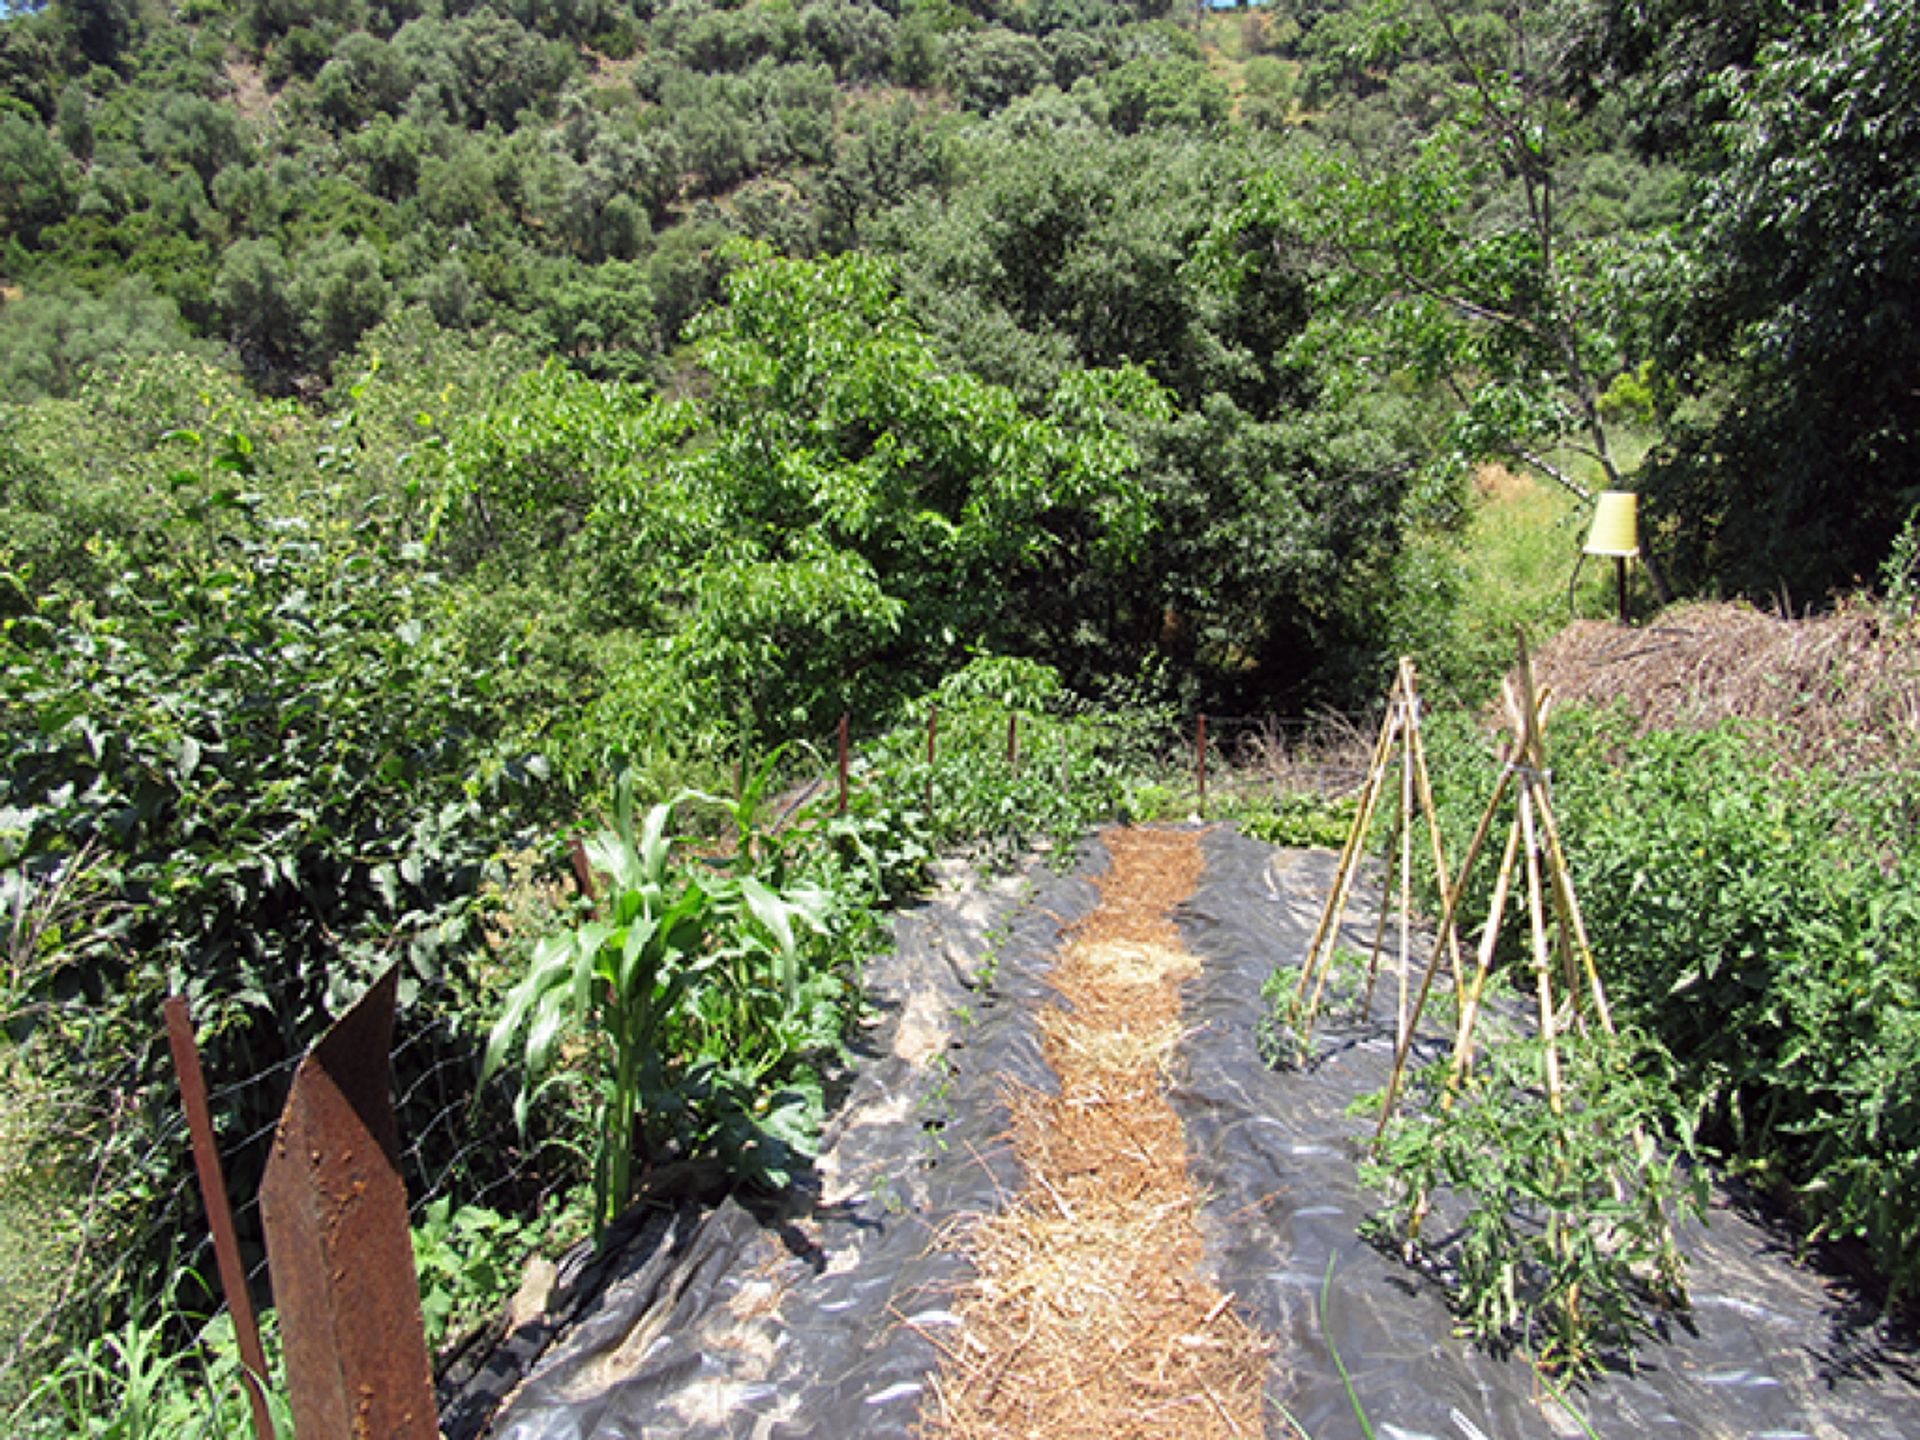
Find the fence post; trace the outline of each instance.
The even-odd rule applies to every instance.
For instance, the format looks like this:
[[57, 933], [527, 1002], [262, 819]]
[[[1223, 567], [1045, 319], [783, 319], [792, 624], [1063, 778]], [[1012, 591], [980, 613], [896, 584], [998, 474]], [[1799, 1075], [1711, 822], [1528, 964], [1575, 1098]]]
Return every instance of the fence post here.
[[1207, 794], [1207, 716], [1203, 711], [1197, 717], [1196, 748], [1196, 776], [1199, 817], [1204, 820], [1206, 816]]
[[937, 704], [930, 707], [927, 734], [927, 764], [928, 768], [927, 789], [927, 815], [929, 826], [933, 821], [935, 797], [935, 773], [937, 758], [937, 739], [939, 715], [939, 708]]
[[391, 1105], [391, 1044], [399, 971], [395, 965], [334, 1025], [301, 1062], [278, 1127], [261, 1192], [261, 1209], [286, 1358], [289, 1394], [299, 1440], [438, 1440], [438, 1419], [412, 1250], [406, 1191], [399, 1172], [397, 1128]]
[[165, 1000], [164, 1013], [170, 1049], [179, 1078], [200, 1188], [213, 1237], [217, 1268], [243, 1362], [243, 1379], [256, 1436], [261, 1440], [274, 1440], [274, 1429], [265, 1396], [266, 1363], [241, 1257], [208, 1106], [207, 1092], [187, 999], [176, 995]]
[[1008, 714], [1007, 759], [1010, 768], [1016, 777], [1019, 770], [1019, 712], [1013, 711]]
[[576, 882], [581, 895], [590, 902], [597, 899], [596, 886], [591, 865], [586, 854], [583, 840], [576, 835], [570, 842], [570, 856]]
[[843, 711], [838, 727], [838, 769], [839, 795], [838, 814], [845, 816], [849, 807], [849, 780], [850, 714]]

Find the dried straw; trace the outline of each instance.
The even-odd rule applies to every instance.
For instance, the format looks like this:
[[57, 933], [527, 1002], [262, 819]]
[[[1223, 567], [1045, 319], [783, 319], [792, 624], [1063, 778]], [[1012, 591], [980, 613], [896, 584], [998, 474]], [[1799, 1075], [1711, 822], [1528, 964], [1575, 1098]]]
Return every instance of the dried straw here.
[[1062, 1084], [1054, 1097], [1021, 1087], [1009, 1089], [1014, 1146], [1029, 1178], [1007, 1211], [979, 1222], [970, 1239], [979, 1279], [959, 1306], [963, 1339], [951, 1347], [920, 1430], [929, 1439], [1147, 1440], [1151, 1437], [1250, 1437], [1263, 1434], [1263, 1386], [1268, 1348], [1202, 1273], [1202, 1246], [1181, 1126], [1164, 1096], [1164, 1077], [1179, 1034], [1179, 983], [1194, 971], [1167, 913], [1191, 891], [1201, 864], [1196, 835], [1128, 830], [1107, 837], [1114, 864], [1102, 883], [1103, 903], [1064, 945], [1053, 980], [1069, 1008], [1051, 1008], [1041, 1019], [1046, 1053]]
[[1562, 703], [1625, 704], [1642, 730], [1704, 728], [1727, 718], [1741, 718], [1779, 727], [1778, 756], [1789, 766], [1823, 761], [1853, 773], [1882, 772], [1912, 760], [1920, 748], [1920, 629], [1868, 604], [1851, 604], [1823, 616], [1789, 620], [1735, 603], [1708, 603], [1675, 608], [1650, 627], [1630, 629], [1597, 622], [1577, 622], [1547, 644], [1536, 658], [1536, 675]]

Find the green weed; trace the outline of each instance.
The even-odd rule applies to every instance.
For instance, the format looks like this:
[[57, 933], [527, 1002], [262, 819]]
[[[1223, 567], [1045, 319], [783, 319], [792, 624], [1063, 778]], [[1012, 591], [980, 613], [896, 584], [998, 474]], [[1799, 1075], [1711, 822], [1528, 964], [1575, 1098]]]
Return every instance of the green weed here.
[[[253, 1440], [251, 1409], [244, 1387], [243, 1368], [230, 1316], [224, 1311], [199, 1328], [193, 1345], [181, 1350], [166, 1338], [182, 1318], [159, 1308], [143, 1307], [121, 1325], [80, 1343], [51, 1369], [13, 1418], [25, 1440], [42, 1436], [85, 1437], [89, 1440]], [[268, 1384], [265, 1391], [276, 1435], [288, 1440], [294, 1436], [292, 1414], [283, 1397]], [[270, 1376], [280, 1369], [278, 1337], [271, 1312], [262, 1321], [262, 1338]]]

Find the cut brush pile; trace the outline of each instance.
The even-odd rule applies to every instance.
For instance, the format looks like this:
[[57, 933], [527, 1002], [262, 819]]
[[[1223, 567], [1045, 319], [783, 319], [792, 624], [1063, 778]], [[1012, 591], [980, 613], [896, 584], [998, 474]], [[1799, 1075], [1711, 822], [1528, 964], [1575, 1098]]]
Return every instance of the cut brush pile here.
[[1181, 946], [1169, 912], [1192, 892], [1204, 862], [1193, 832], [1124, 830], [1106, 836], [1114, 864], [1101, 881], [1101, 907], [1068, 936], [1052, 980], [1067, 1006], [1051, 1008], [1042, 1019], [1047, 1057], [1061, 1083], [1055, 1097], [1020, 1088], [1008, 1096], [1027, 1186], [1004, 1212], [977, 1223], [969, 1238], [979, 1278], [960, 1306], [961, 1339], [946, 1346], [942, 1376], [922, 1422], [929, 1440], [1043, 1437], [1048, 1440], [1262, 1435], [1267, 1346], [1202, 1272], [1202, 1246], [1183, 1133], [1164, 1095], [1166, 1072], [1180, 1034], [1180, 985], [1198, 964]]
[[1647, 627], [1626, 629], [1610, 623], [1578, 621], [1547, 643], [1538, 655], [1537, 676], [1563, 706], [1628, 704], [1641, 731], [1705, 728], [1729, 717], [1773, 723], [1793, 733], [1792, 759], [1834, 761], [1849, 771], [1882, 766], [1920, 742], [1920, 629], [1880, 608], [1855, 603], [1823, 616], [1789, 620], [1732, 602], [1678, 606]]

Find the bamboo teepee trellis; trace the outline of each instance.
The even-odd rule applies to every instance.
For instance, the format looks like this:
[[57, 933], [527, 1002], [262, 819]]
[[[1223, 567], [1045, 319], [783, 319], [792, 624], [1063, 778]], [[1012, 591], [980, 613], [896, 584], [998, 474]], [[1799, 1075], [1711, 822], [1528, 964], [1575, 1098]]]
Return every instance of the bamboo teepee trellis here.
[[[1376, 965], [1397, 880], [1401, 920], [1401, 984], [1392, 1068], [1380, 1105], [1373, 1150], [1405, 1186], [1397, 1206], [1408, 1254], [1417, 1246], [1435, 1183], [1452, 1184], [1428, 1162], [1468, 1103], [1486, 1102], [1462, 1132], [1469, 1146], [1484, 1145], [1486, 1120], [1511, 1102], [1527, 1109], [1542, 1092], [1553, 1124], [1522, 1123], [1513, 1133], [1522, 1159], [1535, 1137], [1547, 1137], [1535, 1188], [1499, 1185], [1465, 1204], [1508, 1208], [1509, 1218], [1486, 1227], [1500, 1258], [1482, 1252], [1477, 1315], [1513, 1311], [1516, 1279], [1523, 1271], [1539, 1282], [1568, 1355], [1581, 1353], [1594, 1326], [1619, 1313], [1621, 1288], [1650, 1273], [1675, 1296], [1685, 1295], [1671, 1206], [1698, 1214], [1700, 1195], [1674, 1187], [1670, 1170], [1652, 1162], [1654, 1148], [1639, 1116], [1593, 1087], [1595, 1056], [1617, 1054], [1618, 1037], [1571, 875], [1553, 802], [1544, 736], [1547, 711], [1522, 637], [1516, 670], [1502, 691], [1509, 733], [1499, 745], [1499, 769], [1457, 874], [1449, 875], [1428, 777], [1413, 666], [1402, 661], [1337, 875], [1292, 994], [1291, 1024], [1304, 1059], [1363, 852], [1374, 835], [1379, 806], [1397, 774], [1401, 807], [1369, 972]], [[1531, 982], [1539, 1070], [1514, 1092], [1512, 1074], [1492, 1065], [1493, 1086], [1476, 1088], [1474, 1057], [1504, 922], [1517, 901], [1526, 910], [1526, 974]], [[1439, 1065], [1438, 1093], [1422, 1094], [1430, 1122], [1406, 1132], [1412, 1149], [1397, 1145], [1388, 1130], [1403, 1099], [1409, 1059], [1444, 963], [1449, 966], [1456, 1003], [1451, 1052]], [[1419, 810], [1427, 816], [1442, 915], [1417, 987], [1408, 999], [1411, 835]], [[1462, 966], [1458, 916], [1504, 815], [1505, 837], [1470, 971]], [[1532, 1219], [1543, 1219], [1542, 1250], [1530, 1252], [1510, 1219], [1515, 1205], [1533, 1205]], [[1593, 1212], [1580, 1199], [1596, 1184], [1612, 1191], [1612, 1206]]]
[[[1425, 756], [1417, 672], [1411, 659], [1401, 658], [1353, 823], [1343, 849], [1332, 890], [1314, 933], [1292, 1000], [1298, 1058], [1305, 1060], [1354, 887], [1383, 796], [1396, 781], [1399, 798], [1398, 818], [1389, 850], [1386, 895], [1399, 892], [1396, 1034], [1406, 1044], [1418, 1019], [1410, 1006], [1413, 849], [1418, 818], [1424, 816], [1433, 865], [1441, 887], [1449, 890], [1448, 869]], [[1388, 908], [1384, 894], [1369, 957], [1363, 1008], [1370, 1005], [1385, 938]], [[1457, 936], [1450, 928], [1443, 933], [1456, 984], [1461, 978]]]
[[[1291, 1009], [1298, 1059], [1308, 1054], [1340, 935], [1383, 798], [1397, 784], [1400, 811], [1387, 856], [1387, 880], [1368, 963], [1365, 1004], [1369, 1002], [1382, 953], [1390, 903], [1397, 890], [1399, 941], [1394, 1063], [1378, 1126], [1382, 1133], [1395, 1111], [1413, 1041], [1445, 959], [1459, 1000], [1446, 1105], [1469, 1071], [1487, 983], [1517, 878], [1523, 881], [1537, 1015], [1545, 1054], [1543, 1082], [1556, 1113], [1564, 1106], [1557, 1039], [1571, 1025], [1586, 1028], [1588, 1013], [1610, 1034], [1614, 1024], [1569, 869], [1551, 797], [1544, 739], [1547, 698], [1539, 693], [1523, 636], [1516, 671], [1502, 688], [1510, 735], [1501, 742], [1499, 775], [1480, 815], [1458, 873], [1450, 875], [1426, 761], [1416, 669], [1402, 658], [1333, 884], [1296, 982]], [[1413, 832], [1424, 816], [1437, 884], [1444, 902], [1430, 957], [1415, 990], [1410, 966]], [[1514, 803], [1485, 926], [1480, 933], [1471, 973], [1462, 966], [1458, 918], [1472, 879], [1509, 796]], [[1557, 979], [1551, 961], [1557, 948], [1561, 963]]]
[[[1411, 1023], [1398, 1032], [1395, 1058], [1376, 1132], [1377, 1142], [1396, 1111], [1414, 1033], [1430, 996], [1443, 951], [1453, 955], [1459, 1001], [1449, 1076], [1441, 1106], [1450, 1108], [1469, 1071], [1487, 983], [1518, 871], [1524, 878], [1531, 968], [1537, 1021], [1543, 1049], [1543, 1083], [1554, 1114], [1565, 1111], [1559, 1040], [1571, 1027], [1586, 1031], [1588, 1011], [1609, 1036], [1615, 1027], [1572, 879], [1552, 802], [1544, 736], [1548, 703], [1535, 684], [1530, 657], [1522, 636], [1515, 675], [1503, 684], [1503, 700], [1511, 735], [1503, 745], [1501, 769], [1455, 882], [1443, 886], [1446, 900], [1436, 943], [1413, 1006]], [[1461, 983], [1457, 955], [1457, 912], [1508, 791], [1514, 792], [1515, 804], [1472, 974]], [[1557, 983], [1552, 962], [1556, 942], [1561, 964]]]

